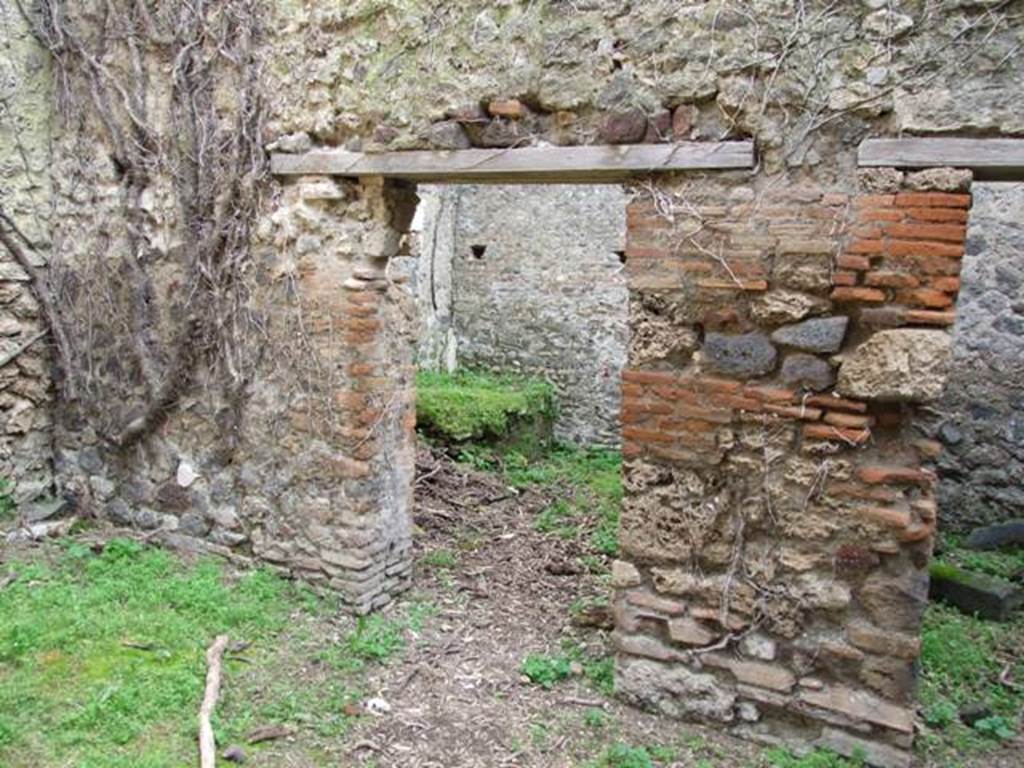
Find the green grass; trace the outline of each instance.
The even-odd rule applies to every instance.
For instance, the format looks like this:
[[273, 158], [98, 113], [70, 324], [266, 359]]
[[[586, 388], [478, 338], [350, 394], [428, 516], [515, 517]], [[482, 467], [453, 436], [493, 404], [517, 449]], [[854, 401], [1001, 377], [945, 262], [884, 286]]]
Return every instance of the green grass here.
[[998, 551], [974, 551], [961, 548], [962, 537], [951, 534], [943, 537], [942, 553], [937, 562], [987, 574], [996, 577], [1004, 579], [1022, 578], [1024, 574], [1024, 548], [1017, 548]]
[[611, 656], [587, 656], [581, 648], [570, 641], [566, 641], [562, 652], [554, 655], [529, 654], [523, 662], [519, 671], [532, 682], [546, 689], [551, 689], [558, 683], [570, 678], [576, 670], [590, 687], [610, 698], [614, 693], [614, 661]]
[[458, 563], [458, 558], [457, 554], [449, 549], [440, 548], [424, 554], [420, 561], [422, 564], [428, 567], [436, 569], [450, 569], [455, 567]]
[[516, 422], [532, 422], [538, 419], [550, 421], [554, 412], [553, 387], [543, 379], [467, 371], [458, 371], [452, 374], [422, 371], [417, 374], [417, 420], [421, 431], [432, 437], [454, 443], [505, 437]]
[[[290, 586], [266, 571], [254, 571], [228, 585], [218, 564], [206, 561], [186, 570], [168, 553], [144, 548], [132, 542], [115, 540], [97, 557], [81, 546], [71, 545], [57, 564], [15, 566], [21, 578], [0, 593], [0, 765], [75, 765], [84, 768], [126, 766], [178, 766], [194, 752], [193, 722], [205, 675], [204, 649], [220, 632], [254, 644], [265, 641], [287, 621]], [[143, 646], [145, 650], [129, 647], [126, 642]]]
[[[958, 758], [987, 751], [1014, 735], [1024, 708], [1024, 692], [1018, 687], [1005, 685], [999, 680], [1003, 670], [1009, 667], [1010, 677], [1017, 685], [1024, 677], [1024, 617], [1019, 614], [1013, 621], [1004, 623], [990, 622], [964, 615], [954, 608], [941, 604], [931, 604], [926, 611], [922, 637], [921, 677], [919, 696], [927, 729], [917, 741], [918, 751], [943, 765], [955, 765]], [[960, 721], [959, 712], [964, 706], [980, 704], [991, 708], [992, 716], [978, 721], [972, 729]]]
[[220, 562], [203, 560], [189, 567], [170, 553], [115, 539], [98, 555], [72, 541], [50, 561], [8, 564], [20, 577], [0, 592], [0, 767], [65, 766], [80, 768], [178, 768], [195, 762], [195, 716], [205, 683], [205, 649], [218, 633], [252, 645], [243, 652], [248, 664], [226, 656], [222, 697], [213, 723], [219, 744], [236, 743], [253, 727], [270, 723], [293, 726], [311, 737], [339, 738], [347, 732], [353, 719], [351, 704], [363, 699], [374, 665], [388, 663], [414, 640], [436, 609], [429, 603], [413, 602], [390, 614], [375, 614], [355, 622], [334, 641], [325, 629], [326, 617], [338, 611], [333, 602], [261, 569], [231, 577]]
[[651, 754], [645, 747], [634, 747], [622, 742], [618, 742], [607, 747], [596, 760], [590, 764], [591, 768], [654, 768], [655, 764]]
[[863, 757], [848, 759], [826, 750], [817, 750], [802, 756], [796, 756], [787, 750], [779, 748], [765, 750], [764, 757], [768, 765], [774, 768], [860, 768], [865, 765]]
[[618, 552], [618, 531], [623, 492], [621, 474], [622, 459], [619, 451], [604, 449], [586, 449], [557, 445], [539, 459], [531, 460], [514, 452], [500, 453], [492, 449], [477, 448], [464, 458], [478, 468], [501, 473], [508, 485], [521, 490], [533, 486], [543, 490], [558, 491], [560, 496], [537, 515], [533, 525], [538, 531], [568, 539], [583, 538], [594, 551], [613, 558]]

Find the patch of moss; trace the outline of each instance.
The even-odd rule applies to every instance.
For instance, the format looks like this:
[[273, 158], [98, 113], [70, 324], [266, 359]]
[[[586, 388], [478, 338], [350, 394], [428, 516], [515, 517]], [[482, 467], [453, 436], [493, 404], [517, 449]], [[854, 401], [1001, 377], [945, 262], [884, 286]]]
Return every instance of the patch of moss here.
[[527, 426], [519, 439], [528, 443], [532, 441], [531, 432], [542, 437], [545, 432], [549, 433], [554, 414], [553, 387], [543, 379], [467, 371], [459, 371], [451, 374], [420, 371], [417, 376], [417, 418], [420, 430], [432, 439], [451, 444], [472, 441], [500, 441], [514, 436], [518, 427]]

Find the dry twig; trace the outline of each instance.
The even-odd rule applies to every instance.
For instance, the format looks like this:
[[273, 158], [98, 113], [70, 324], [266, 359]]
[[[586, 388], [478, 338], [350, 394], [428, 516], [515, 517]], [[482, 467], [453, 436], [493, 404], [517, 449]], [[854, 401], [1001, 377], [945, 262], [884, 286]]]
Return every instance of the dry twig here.
[[228, 635], [219, 635], [208, 649], [206, 653], [207, 671], [205, 691], [198, 717], [199, 729], [199, 738], [200, 764], [201, 768], [215, 768], [216, 758], [216, 744], [211, 722], [211, 718], [219, 697], [221, 681], [221, 668], [223, 655], [229, 641]]

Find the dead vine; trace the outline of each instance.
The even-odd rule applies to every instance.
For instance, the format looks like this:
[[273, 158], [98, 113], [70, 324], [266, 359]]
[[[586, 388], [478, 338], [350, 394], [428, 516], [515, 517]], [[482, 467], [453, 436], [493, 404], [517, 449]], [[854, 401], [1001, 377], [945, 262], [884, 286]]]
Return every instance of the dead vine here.
[[27, 274], [53, 339], [59, 412], [82, 418], [114, 446], [129, 446], [155, 429], [178, 404], [184, 393], [202, 380], [227, 404], [226, 437], [233, 443], [241, 400], [259, 356], [247, 342], [259, 320], [249, 308], [250, 241], [266, 168], [261, 139], [263, 109], [259, 87], [259, 0], [168, 2], [164, 0], [40, 0], [30, 8], [14, 0], [33, 33], [52, 57], [64, 141], [74, 145], [77, 166], [70, 171], [82, 188], [116, 189], [116, 194], [93, 193], [90, 221], [81, 229], [59, 222], [50, 250], [29, 240], [0, 210], [0, 242]]

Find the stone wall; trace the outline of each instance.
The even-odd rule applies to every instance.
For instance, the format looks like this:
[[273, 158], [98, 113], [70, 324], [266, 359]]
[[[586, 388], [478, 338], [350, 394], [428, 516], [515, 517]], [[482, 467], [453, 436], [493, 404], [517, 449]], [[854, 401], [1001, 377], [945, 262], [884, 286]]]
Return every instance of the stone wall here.
[[[0, 477], [11, 483], [10, 489], [18, 502], [26, 502], [53, 494], [52, 449], [52, 418], [49, 410], [50, 396], [49, 339], [38, 335], [45, 329], [39, 318], [39, 309], [28, 286], [28, 276], [0, 246], [0, 357], [6, 361], [0, 369]], [[51, 191], [48, 169], [50, 162], [52, 88], [50, 64], [45, 51], [35, 43], [15, 5], [6, 0], [0, 1], [0, 211], [11, 217], [26, 236], [38, 244], [44, 254], [50, 241]]]
[[658, 327], [669, 353], [632, 355], [623, 379], [625, 490], [621, 537], [623, 559], [614, 566], [618, 689], [627, 699], [670, 715], [720, 722], [742, 736], [795, 746], [812, 742], [849, 755], [861, 749], [874, 764], [909, 766], [919, 626], [927, 598], [927, 568], [937, 516], [934, 463], [940, 444], [915, 436], [915, 404], [935, 399], [944, 385], [967, 217], [969, 173], [929, 171], [909, 176], [887, 170], [862, 174], [860, 186], [792, 183], [772, 187], [723, 173], [714, 180], [662, 186], [658, 197], [629, 206], [627, 253], [634, 329]]
[[[627, 490], [623, 521], [623, 560], [615, 567], [619, 688], [630, 700], [675, 716], [706, 718], [762, 741], [824, 744], [847, 754], [862, 747], [874, 764], [907, 765], [917, 640], [935, 513], [932, 461], [939, 446], [913, 430], [916, 400], [936, 397], [943, 379], [968, 199], [956, 174], [914, 176], [877, 172], [857, 183], [855, 148], [864, 137], [907, 133], [1024, 134], [1024, 59], [1018, 55], [1022, 0], [853, 3], [558, 2], [425, 4], [416, 0], [365, 0], [328, 6], [318, 0], [268, 2], [259, 82], [269, 111], [263, 134], [269, 149], [300, 151], [319, 144], [366, 150], [589, 144], [751, 137], [759, 148], [756, 174], [702, 174], [638, 181], [630, 210], [627, 258], [633, 342], [623, 391]], [[355, 611], [380, 606], [408, 584], [413, 422], [408, 303], [384, 276], [414, 209], [408, 188], [378, 180], [301, 179], [265, 185], [246, 300], [262, 331], [251, 340], [260, 355], [235, 410], [219, 400], [202, 369], [156, 431], [122, 449], [62, 412], [57, 437], [58, 489], [75, 497], [80, 512], [154, 529], [154, 541], [264, 559], [315, 583], [336, 587]], [[96, 120], [78, 113], [51, 147], [52, 250], [72, 265], [100, 264], [114, 275], [130, 256], [126, 217], [141, 222], [164, 332], [177, 316], [174, 253], [192, 235], [176, 215], [168, 179], [157, 177], [129, 211], [117, 193], [124, 181]], [[37, 399], [6, 390], [2, 407], [36, 429], [50, 419], [37, 388], [46, 378], [18, 367]], [[174, 52], [158, 45], [144, 58], [155, 86], [146, 105], [159, 115]], [[2, 320], [28, 318], [30, 302], [8, 283]], [[47, 117], [23, 123], [37, 148], [48, 146]], [[30, 105], [40, 94], [27, 72], [14, 101]], [[86, 25], [103, 16], [85, 2], [67, 4]], [[224, 113], [233, 108], [232, 93], [216, 93]]]
[[554, 427], [557, 439], [577, 444], [613, 446], [619, 444], [620, 373], [626, 358], [628, 304], [623, 263], [626, 197], [620, 185], [466, 186], [446, 188], [424, 218], [416, 283], [422, 319], [421, 364], [436, 365], [441, 350], [445, 368], [451, 368], [452, 355], [461, 367], [517, 372], [544, 377], [555, 385], [558, 411]]
[[981, 523], [1024, 517], [1024, 492], [1019, 481], [1024, 475], [1024, 226], [1024, 185], [1009, 183], [975, 183], [955, 334], [952, 371], [945, 393], [936, 406], [932, 432], [946, 447], [938, 462], [940, 513], [943, 529], [964, 530]]

